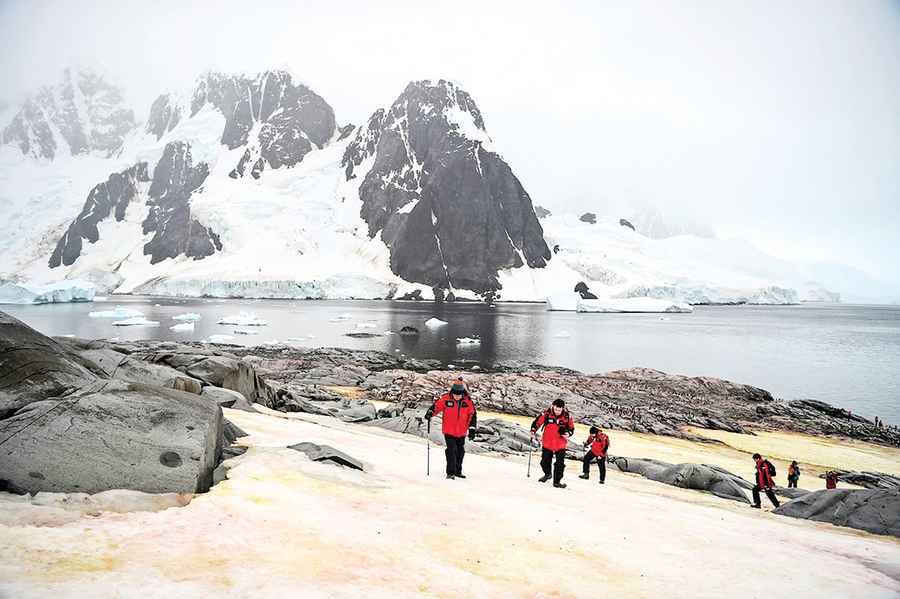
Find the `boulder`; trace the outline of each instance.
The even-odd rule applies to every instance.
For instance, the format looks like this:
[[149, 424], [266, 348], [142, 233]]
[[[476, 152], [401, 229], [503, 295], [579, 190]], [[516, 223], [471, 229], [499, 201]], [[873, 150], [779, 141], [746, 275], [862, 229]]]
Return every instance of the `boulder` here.
[[590, 224], [596, 224], [597, 220], [596, 218], [596, 214], [587, 212], [578, 217], [580, 221]]
[[750, 484], [737, 476], [717, 467], [699, 464], [684, 463], [675, 465], [656, 460], [620, 457], [610, 457], [610, 463], [616, 466], [620, 471], [639, 474], [651, 480], [684, 488], [706, 491], [723, 498], [750, 503], [743, 489]]
[[288, 447], [305, 454], [313, 461], [323, 461], [335, 464], [343, 467], [347, 467], [359, 470], [364, 470], [364, 466], [362, 462], [343, 452], [327, 445], [319, 445], [308, 442], [302, 442]]
[[202, 388], [201, 396], [212, 400], [222, 407], [240, 410], [250, 412], [256, 412], [252, 404], [240, 392], [211, 385], [208, 385]]
[[108, 377], [146, 385], [166, 387], [200, 395], [201, 390], [201, 382], [179, 371], [166, 365], [154, 364], [134, 358], [109, 348], [86, 349], [78, 352], [81, 356], [97, 365]]
[[41, 491], [94, 493], [110, 489], [129, 489], [154, 493], [189, 493], [206, 491], [211, 484], [213, 471], [222, 452], [222, 414], [220, 408], [196, 395], [170, 389], [113, 380], [105, 382], [101, 389], [71, 394], [64, 399], [33, 402], [0, 423], [0, 438], [7, 439], [0, 453], [0, 485], [11, 491], [35, 493]]
[[878, 534], [900, 537], [900, 489], [865, 489], [861, 490], [841, 489], [827, 489], [813, 492], [782, 505], [774, 510], [774, 514], [850, 527]]

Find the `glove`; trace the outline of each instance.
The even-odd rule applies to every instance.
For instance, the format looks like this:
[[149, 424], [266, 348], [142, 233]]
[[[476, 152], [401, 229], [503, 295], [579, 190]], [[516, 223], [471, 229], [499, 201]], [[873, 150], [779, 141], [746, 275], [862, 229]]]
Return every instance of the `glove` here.
[[429, 408], [426, 412], [424, 416], [425, 419], [427, 420], [431, 420], [433, 416], [433, 409], [431, 408]]
[[475, 428], [470, 428], [468, 431], [468, 438], [470, 441], [474, 441], [476, 435], [476, 431]]

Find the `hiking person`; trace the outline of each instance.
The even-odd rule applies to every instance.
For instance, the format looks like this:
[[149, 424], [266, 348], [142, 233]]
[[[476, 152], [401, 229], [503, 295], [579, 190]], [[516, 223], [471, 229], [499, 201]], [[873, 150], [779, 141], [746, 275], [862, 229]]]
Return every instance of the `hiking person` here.
[[600, 477], [599, 484], [605, 484], [607, 452], [609, 447], [609, 437], [596, 426], [590, 427], [590, 435], [584, 443], [584, 447], [588, 448], [583, 459], [583, 473], [578, 477], [587, 480], [589, 479], [590, 466], [595, 460], [598, 464]]
[[446, 477], [452, 480], [456, 478], [467, 478], [462, 472], [462, 464], [465, 452], [464, 447], [467, 433], [470, 440], [474, 440], [477, 423], [477, 415], [474, 403], [461, 377], [458, 377], [451, 386], [448, 392], [444, 393], [426, 412], [425, 417], [430, 422], [431, 418], [438, 414], [442, 414], [442, 431], [445, 439]]
[[[566, 484], [561, 482], [565, 466], [564, 462], [568, 437], [574, 434], [574, 422], [565, 407], [565, 402], [561, 399], [556, 399], [548, 409], [534, 420], [531, 427], [531, 433], [535, 440], [537, 431], [543, 426], [541, 467], [545, 475], [538, 480], [543, 483], [553, 477], [553, 486], [559, 488], [566, 488]], [[553, 464], [552, 475], [551, 472], [551, 464]]]
[[768, 459], [763, 459], [761, 455], [757, 453], [753, 455], [756, 466], [756, 474], [755, 485], [752, 490], [754, 504], [752, 507], [759, 509], [761, 506], [760, 490], [764, 491], [766, 495], [773, 504], [775, 508], [779, 508], [779, 503], [773, 491], [776, 472], [774, 465]]
[[800, 468], [797, 461], [792, 461], [789, 467], [788, 474], [788, 488], [797, 488], [797, 484], [800, 476]]
[[838, 478], [837, 472], [833, 471], [828, 471], [826, 474], [826, 489], [836, 489]]

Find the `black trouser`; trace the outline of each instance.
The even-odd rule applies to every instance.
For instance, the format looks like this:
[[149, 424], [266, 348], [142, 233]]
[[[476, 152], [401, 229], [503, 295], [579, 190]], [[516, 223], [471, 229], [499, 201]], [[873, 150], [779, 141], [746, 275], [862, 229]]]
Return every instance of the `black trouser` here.
[[[761, 501], [760, 492], [761, 488], [758, 484], [753, 487], [752, 492], [754, 504], [756, 506], [761, 506]], [[779, 507], [779, 502], [771, 488], [764, 489], [767, 496], [772, 503], [776, 508]]]
[[587, 451], [583, 459], [583, 472], [585, 475], [589, 475], [590, 465], [595, 461], [598, 463], [600, 475], [600, 480], [601, 482], [605, 481], [606, 471], [606, 456], [599, 457], [594, 455], [591, 451]]
[[444, 434], [446, 446], [445, 454], [446, 458], [446, 473], [449, 475], [457, 475], [462, 474], [461, 468], [465, 452], [464, 448], [466, 436], [458, 437], [448, 434]]
[[566, 450], [564, 449], [554, 452], [546, 448], [542, 448], [541, 467], [546, 478], [551, 476], [551, 464], [555, 455], [555, 462], [552, 473], [554, 483], [559, 483], [562, 479], [565, 466], [565, 456]]
[[793, 478], [789, 477], [788, 480], [788, 488], [797, 488], [798, 476], [797, 478]]

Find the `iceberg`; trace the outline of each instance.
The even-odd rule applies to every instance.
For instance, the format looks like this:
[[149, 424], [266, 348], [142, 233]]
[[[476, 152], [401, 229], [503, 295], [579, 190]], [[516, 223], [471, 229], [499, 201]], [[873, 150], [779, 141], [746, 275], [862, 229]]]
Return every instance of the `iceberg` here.
[[216, 323], [222, 325], [249, 326], [267, 326], [267, 321], [262, 319], [257, 318], [254, 314], [246, 312], [241, 312], [240, 314], [223, 317]]
[[43, 285], [35, 285], [26, 283], [0, 282], [0, 304], [39, 304], [54, 303], [87, 302], [93, 301], [95, 294], [95, 288], [93, 284], [85, 281], [77, 280], [65, 280], [54, 283]]
[[457, 344], [468, 345], [480, 344], [480, 339], [474, 338], [462, 337], [457, 339]]
[[252, 329], [246, 328], [233, 329], [233, 333], [237, 335], [257, 335], [258, 331]]
[[128, 318], [123, 320], [111, 322], [113, 326], [158, 326], [160, 323], [157, 321], [153, 321], [149, 320], [142, 316], [135, 316], [137, 317]]
[[582, 313], [692, 313], [694, 308], [687, 304], [645, 297], [616, 299], [608, 298], [602, 299], [578, 300], [576, 311]]
[[197, 313], [185, 313], [181, 314], [171, 317], [177, 321], [188, 321], [193, 322], [201, 320], [201, 315]]
[[195, 330], [195, 326], [194, 322], [183, 322], [185, 323], [180, 323], [170, 327], [170, 330], [177, 332], [192, 332]]
[[361, 322], [356, 324], [356, 328], [361, 329], [373, 329], [377, 328], [377, 324], [373, 322]]
[[447, 322], [433, 317], [424, 322], [426, 326], [434, 328], [449, 324]]
[[97, 311], [93, 311], [89, 313], [89, 317], [94, 318], [108, 318], [125, 319], [129, 318], [142, 317], [144, 316], [142, 312], [138, 310], [117, 305], [113, 310]]

